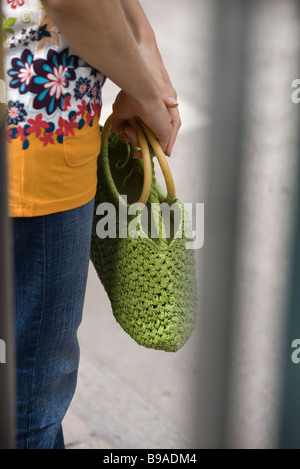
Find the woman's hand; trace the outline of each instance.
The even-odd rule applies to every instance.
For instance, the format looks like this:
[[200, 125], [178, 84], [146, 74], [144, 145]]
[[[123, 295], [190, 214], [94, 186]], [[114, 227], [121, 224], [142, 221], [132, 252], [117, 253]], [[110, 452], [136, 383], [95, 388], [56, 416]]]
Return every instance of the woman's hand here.
[[125, 132], [126, 136], [123, 136], [123, 140], [128, 139], [133, 145], [138, 146], [138, 144], [135, 131], [129, 125], [128, 120], [137, 116], [151, 129], [158, 140], [164, 152], [166, 151], [171, 137], [172, 131], [171, 116], [163, 100], [158, 94], [157, 100], [143, 101], [138, 101], [133, 97], [127, 93], [121, 90], [117, 96], [113, 106], [113, 113], [111, 130], [114, 132]]
[[[135, 39], [140, 54], [143, 59], [145, 68], [155, 81], [160, 94], [168, 109], [172, 129], [168, 143], [165, 150], [166, 155], [170, 156], [181, 124], [178, 107], [177, 96], [161, 57], [157, 44], [154, 32], [138, 0], [122, 0], [121, 4], [130, 28]], [[132, 133], [129, 127], [128, 132], [130, 141], [134, 144], [131, 137]], [[129, 139], [124, 135], [124, 140]]]
[[178, 107], [177, 94], [172, 84], [167, 71], [164, 65], [158, 48], [154, 36], [150, 40], [139, 43], [139, 49], [144, 60], [149, 68], [149, 72], [156, 81], [162, 97], [168, 109], [171, 121], [172, 130], [168, 144], [165, 151], [166, 155], [170, 156], [181, 125], [181, 121]]
[[[123, 142], [130, 141], [133, 145], [138, 146], [138, 143], [135, 132], [128, 124], [127, 119], [134, 117], [134, 112], [150, 127], [159, 141], [166, 155], [170, 156], [180, 128], [181, 124], [177, 100], [177, 94], [171, 82], [168, 74], [165, 68], [158, 50], [153, 42], [147, 45], [143, 43], [138, 46], [146, 64], [150, 64], [152, 77], [155, 79], [161, 97], [168, 111], [168, 119], [171, 126], [171, 130], [168, 134], [168, 139], [166, 144], [165, 122], [158, 123], [157, 116], [158, 109], [153, 108], [154, 116], [154, 122], [152, 116], [142, 117], [140, 110], [141, 108], [136, 107], [136, 102], [128, 95], [122, 91], [119, 93], [113, 106], [113, 110], [114, 116], [112, 130], [114, 131], [123, 132], [122, 137]], [[141, 153], [137, 151], [133, 157], [141, 158]], [[152, 126], [144, 120], [150, 118], [148, 122], [153, 121]], [[149, 115], [150, 108], [145, 109]], [[159, 137], [159, 133], [163, 134]], [[162, 126], [160, 131], [159, 126]]]

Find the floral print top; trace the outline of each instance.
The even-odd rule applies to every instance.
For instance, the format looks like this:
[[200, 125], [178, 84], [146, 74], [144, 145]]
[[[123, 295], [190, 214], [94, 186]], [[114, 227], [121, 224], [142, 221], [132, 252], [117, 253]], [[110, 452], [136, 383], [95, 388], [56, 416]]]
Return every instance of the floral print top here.
[[34, 216], [72, 208], [92, 198], [95, 191], [96, 156], [100, 153], [100, 142], [99, 121], [102, 103], [101, 98], [101, 91], [105, 78], [102, 74], [84, 62], [65, 42], [61, 34], [38, 0], [2, 0], [2, 8], [5, 52], [6, 106], [7, 139], [9, 148], [10, 184], [9, 188], [11, 215], [16, 216]]

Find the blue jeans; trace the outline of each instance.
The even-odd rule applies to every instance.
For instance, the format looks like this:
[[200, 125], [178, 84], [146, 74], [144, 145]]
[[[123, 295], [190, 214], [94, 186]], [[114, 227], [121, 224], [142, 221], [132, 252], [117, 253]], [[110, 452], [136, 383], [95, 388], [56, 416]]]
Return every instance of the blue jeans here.
[[64, 442], [62, 428], [62, 420], [74, 395], [77, 379], [79, 360], [79, 347], [77, 339], [77, 330], [81, 321], [89, 262], [91, 234], [94, 201], [73, 210], [38, 217], [13, 219], [13, 232], [15, 271], [15, 320], [17, 375], [17, 449], [64, 449]]

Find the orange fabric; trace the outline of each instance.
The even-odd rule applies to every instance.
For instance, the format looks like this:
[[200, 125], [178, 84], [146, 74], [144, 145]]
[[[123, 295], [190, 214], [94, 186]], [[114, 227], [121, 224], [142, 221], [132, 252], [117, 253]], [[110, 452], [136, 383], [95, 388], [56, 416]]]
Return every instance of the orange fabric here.
[[100, 149], [100, 132], [97, 119], [95, 119], [93, 128], [86, 126], [80, 130], [74, 129], [74, 136], [65, 137], [62, 144], [49, 145], [45, 147], [33, 134], [28, 137], [30, 144], [30, 151], [22, 149], [22, 142], [18, 139], [13, 140], [8, 144], [9, 204], [9, 216], [14, 217], [32, 217], [72, 209], [89, 202], [95, 196], [97, 180], [97, 159]]

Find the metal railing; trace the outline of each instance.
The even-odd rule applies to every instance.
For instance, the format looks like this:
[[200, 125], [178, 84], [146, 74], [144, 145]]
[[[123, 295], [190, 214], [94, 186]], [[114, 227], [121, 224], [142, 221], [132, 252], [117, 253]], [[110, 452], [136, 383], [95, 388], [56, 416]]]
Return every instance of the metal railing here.
[[[13, 286], [10, 222], [7, 210], [7, 175], [4, 115], [4, 103], [0, 103], [0, 341], [0, 444], [0, 449], [13, 449], [15, 446], [14, 438], [15, 416], [15, 379], [14, 346], [12, 294]], [[1, 31], [0, 38], [1, 42], [0, 53], [0, 78], [3, 79], [2, 21], [1, 19]], [[0, 2], [0, 12], [1, 10], [1, 0]]]

